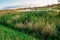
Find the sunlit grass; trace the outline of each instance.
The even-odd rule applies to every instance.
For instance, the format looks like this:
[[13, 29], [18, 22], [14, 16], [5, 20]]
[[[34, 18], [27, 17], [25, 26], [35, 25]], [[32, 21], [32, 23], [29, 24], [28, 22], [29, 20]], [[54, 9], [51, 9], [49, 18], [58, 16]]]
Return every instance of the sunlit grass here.
[[34, 38], [34, 37], [27, 34], [21, 33], [23, 32], [19, 32], [16, 30], [10, 29], [2, 25], [0, 25], [0, 40], [38, 40]]
[[[34, 37], [40, 39], [38, 40], [42, 39], [41, 40], [45, 38], [45, 36], [48, 40], [51, 39], [55, 39], [53, 40], [58, 39], [59, 39], [60, 35], [59, 30], [60, 32], [59, 28], [60, 30], [60, 20], [59, 22], [60, 18], [60, 15], [59, 17], [60, 13], [60, 12], [54, 11], [35, 11], [37, 12], [33, 11], [27, 12], [29, 11], [25, 12], [19, 12], [13, 13], [15, 12], [9, 12], [4, 14], [0, 14], [0, 24], [5, 25], [3, 26], [7, 26], [7, 28], [15, 29], [20, 30], [24, 33], [34, 36]], [[20, 31], [17, 33], [20, 35], [19, 33]], [[12, 36], [14, 34], [13, 32]], [[17, 34], [16, 32], [15, 34]], [[10, 35], [10, 34], [9, 33], [9, 35]], [[36, 35], [37, 35], [37, 36], [36, 37]], [[38, 35], [39, 35], [39, 36], [38, 37]], [[59, 35], [59, 36], [58, 37], [58, 35]], [[27, 38], [28, 38], [28, 37], [27, 36]], [[41, 37], [42, 37], [42, 38], [41, 39]], [[56, 37], [57, 37], [57, 38], [56, 39]], [[25, 40], [25, 39], [24, 38], [24, 40]], [[27, 40], [27, 39], [26, 38], [26, 40]], [[31, 40], [31, 39], [30, 38], [30, 40]]]

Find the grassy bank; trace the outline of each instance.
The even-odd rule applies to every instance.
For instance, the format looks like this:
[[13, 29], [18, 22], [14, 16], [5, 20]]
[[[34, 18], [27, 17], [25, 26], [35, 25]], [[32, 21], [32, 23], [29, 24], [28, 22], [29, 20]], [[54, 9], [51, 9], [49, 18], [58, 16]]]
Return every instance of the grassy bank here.
[[[14, 34], [18, 35], [18, 34], [20, 35], [20, 33], [19, 32], [25, 33], [24, 34], [21, 34], [22, 35], [24, 36], [25, 34], [27, 34], [32, 36], [37, 39], [36, 40], [40, 39], [39, 40], [42, 40], [43, 39], [43, 40], [60, 40], [60, 12], [57, 11], [35, 11], [33, 12], [33, 11], [29, 12], [27, 11], [27, 12], [7, 12], [7, 13], [0, 13], [0, 24], [1, 24], [7, 27], [7, 28], [10, 28], [10, 29], [17, 30], [16, 32], [19, 31], [18, 33], [16, 33], [15, 32], [12, 35], [14, 35], [15, 38], [15, 35]], [[24, 39], [24, 40], [27, 40], [27, 39]], [[7, 31], [8, 29], [6, 29]], [[12, 33], [11, 31], [10, 33]], [[10, 34], [8, 34], [9, 36]], [[22, 39], [23, 37], [21, 37]], [[29, 37], [27, 37], [29, 39]], [[32, 39], [30, 38], [30, 40]], [[6, 35], [7, 35], [7, 32]], [[3, 30], [3, 29], [2, 29]], [[34, 40], [35, 40], [35, 39]]]
[[8, 28], [2, 25], [0, 25], [0, 40], [38, 40], [32, 36], [31, 36], [27, 34], [25, 34], [21, 32], [19, 32], [15, 30]]

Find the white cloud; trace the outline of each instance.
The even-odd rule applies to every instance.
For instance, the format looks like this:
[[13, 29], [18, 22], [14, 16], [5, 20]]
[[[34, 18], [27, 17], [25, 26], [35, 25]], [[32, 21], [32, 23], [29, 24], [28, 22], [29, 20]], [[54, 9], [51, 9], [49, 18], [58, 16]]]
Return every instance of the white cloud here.
[[57, 0], [28, 0], [27, 4], [32, 4], [38, 6], [39, 5], [43, 6], [44, 5], [50, 4], [54, 4], [58, 3]]
[[15, 1], [19, 1], [18, 3], [17, 4], [23, 5], [27, 5], [31, 6], [29, 5], [34, 6], [42, 6], [50, 4], [54, 4], [58, 3], [58, 0], [20, 0], [20, 2], [19, 0], [15, 0]]
[[[54, 4], [58, 3], [58, 0], [7, 0], [13, 2], [8, 4], [8, 2], [6, 6], [4, 3], [3, 7], [10, 6], [20, 5], [24, 6], [22, 5], [29, 6], [44, 6], [50, 4]], [[1, 5], [1, 7], [2, 7], [2, 6]]]

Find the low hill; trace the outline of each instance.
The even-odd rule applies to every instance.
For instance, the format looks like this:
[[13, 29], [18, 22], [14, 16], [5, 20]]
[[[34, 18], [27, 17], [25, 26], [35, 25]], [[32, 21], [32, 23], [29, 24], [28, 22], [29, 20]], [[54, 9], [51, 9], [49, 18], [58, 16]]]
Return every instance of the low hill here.
[[37, 7], [31, 8], [34, 10], [42, 10], [46, 9], [44, 10], [55, 9], [60, 10], [60, 4], [51, 4], [53, 5], [49, 5], [41, 7]]
[[60, 10], [60, 4], [51, 4], [53, 5], [49, 5], [41, 7], [33, 7], [21, 8], [9, 9], [8, 8], [5, 10], [0, 10], [0, 12], [8, 12], [12, 11], [15, 12], [21, 10], [19, 11], [28, 9], [31, 10]]

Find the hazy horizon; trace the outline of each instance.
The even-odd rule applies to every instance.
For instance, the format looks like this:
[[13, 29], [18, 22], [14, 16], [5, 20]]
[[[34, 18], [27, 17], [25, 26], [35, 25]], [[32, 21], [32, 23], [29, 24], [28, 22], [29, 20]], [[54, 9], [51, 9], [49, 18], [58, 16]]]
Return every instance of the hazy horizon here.
[[58, 0], [0, 0], [0, 8], [11, 6], [19, 5], [32, 6], [44, 6], [49, 4], [49, 5], [53, 4], [57, 4], [58, 2]]

